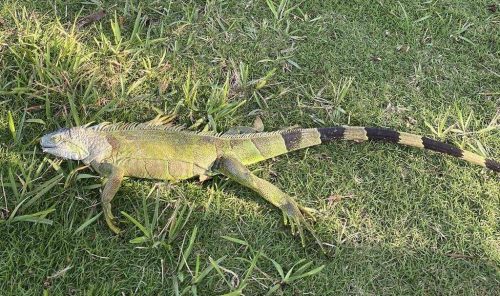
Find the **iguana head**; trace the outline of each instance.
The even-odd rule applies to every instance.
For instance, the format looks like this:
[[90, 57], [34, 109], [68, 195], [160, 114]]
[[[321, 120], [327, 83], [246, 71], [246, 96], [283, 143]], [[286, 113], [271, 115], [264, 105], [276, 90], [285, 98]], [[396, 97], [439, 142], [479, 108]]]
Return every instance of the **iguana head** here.
[[89, 128], [81, 127], [75, 127], [71, 128], [63, 128], [45, 135], [41, 138], [40, 143], [44, 152], [66, 159], [77, 160], [81, 160], [85, 163], [89, 163], [93, 160], [103, 158], [110, 151], [111, 147], [105, 136]]

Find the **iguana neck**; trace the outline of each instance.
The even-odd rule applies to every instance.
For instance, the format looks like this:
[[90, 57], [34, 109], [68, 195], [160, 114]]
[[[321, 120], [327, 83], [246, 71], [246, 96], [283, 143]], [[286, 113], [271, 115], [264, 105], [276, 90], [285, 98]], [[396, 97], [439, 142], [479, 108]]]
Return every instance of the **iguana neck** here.
[[112, 154], [113, 148], [105, 133], [97, 131], [87, 128], [85, 134], [86, 136], [84, 140], [87, 146], [89, 151], [89, 156], [81, 161], [87, 165], [94, 161], [96, 162], [100, 162], [104, 159], [108, 157]]

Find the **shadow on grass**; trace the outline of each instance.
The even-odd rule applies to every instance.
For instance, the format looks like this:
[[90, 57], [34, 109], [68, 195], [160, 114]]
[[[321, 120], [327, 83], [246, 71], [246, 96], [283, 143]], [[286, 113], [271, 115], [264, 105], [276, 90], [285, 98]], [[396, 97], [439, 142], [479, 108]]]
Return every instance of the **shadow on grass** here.
[[[224, 210], [224, 213], [196, 211], [185, 232], [190, 232], [195, 224], [200, 225], [200, 234], [195, 243], [194, 252], [200, 256], [202, 267], [208, 263], [208, 258], [229, 257], [220, 264], [241, 277], [248, 266], [239, 258], [251, 258], [254, 254], [248, 249], [221, 239], [222, 234], [245, 240], [255, 249], [261, 250], [289, 269], [289, 264], [302, 258], [314, 261], [316, 265], [327, 265], [321, 273], [283, 288], [286, 293], [303, 293], [308, 292], [323, 295], [351, 294], [446, 294], [452, 291], [461, 294], [493, 295], [499, 287], [496, 265], [492, 261], [453, 254], [444, 255], [442, 250], [411, 248], [407, 246], [393, 247], [390, 242], [375, 244], [342, 244], [335, 247], [335, 254], [328, 258], [321, 254], [316, 246], [310, 244], [306, 249], [301, 248], [299, 239], [291, 236], [288, 230], [277, 226], [278, 214], [272, 213], [238, 216], [249, 207], [244, 204], [240, 209]], [[103, 294], [132, 293], [137, 290], [142, 294], [172, 293], [172, 276], [174, 275], [182, 238], [174, 243], [172, 250], [150, 248], [138, 249], [128, 242], [134, 230], [128, 227], [125, 237], [120, 238], [112, 235], [102, 221], [90, 226], [80, 235], [74, 236], [68, 229], [68, 225], [57, 223], [59, 217], [54, 217], [56, 222], [53, 226], [33, 225], [24, 223], [0, 227], [0, 276], [3, 295], [40, 294], [44, 288], [54, 294]], [[279, 276], [270, 261], [259, 260], [248, 287], [244, 291], [248, 294], [262, 294], [270, 286], [279, 280]], [[215, 275], [210, 275], [201, 284], [198, 291], [204, 291], [203, 295], [213, 295], [228, 291], [221, 279]], [[81, 212], [77, 205], [72, 211]], [[189, 264], [195, 265], [192, 257]], [[230, 273], [224, 273], [230, 279]], [[120, 207], [128, 207], [126, 203]]]

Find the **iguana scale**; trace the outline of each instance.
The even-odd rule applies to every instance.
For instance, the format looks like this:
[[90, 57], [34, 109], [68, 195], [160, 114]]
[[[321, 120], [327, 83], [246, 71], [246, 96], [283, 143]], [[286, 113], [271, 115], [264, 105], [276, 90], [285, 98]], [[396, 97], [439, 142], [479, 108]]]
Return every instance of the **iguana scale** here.
[[117, 192], [124, 176], [175, 181], [198, 177], [203, 180], [208, 176], [221, 174], [253, 190], [275, 206], [281, 209], [284, 215], [285, 223], [290, 222], [293, 232], [298, 231], [304, 243], [302, 227], [310, 231], [319, 242], [303, 214], [311, 215], [311, 209], [300, 206], [294, 199], [269, 182], [254, 175], [247, 166], [285, 153], [335, 140], [343, 139], [359, 142], [369, 140], [383, 141], [432, 150], [450, 155], [500, 173], [500, 163], [454, 146], [425, 137], [384, 128], [368, 127], [341, 126], [318, 128], [290, 129], [272, 132], [256, 132], [218, 134], [187, 131], [170, 124], [172, 117], [158, 117], [148, 122], [142, 123], [103, 123], [92, 126], [85, 126], [61, 129], [43, 136], [40, 141], [43, 151], [65, 159], [80, 160], [89, 165], [100, 175], [108, 178], [101, 193], [102, 206], [106, 222], [113, 232], [119, 233], [112, 211], [111, 201]]

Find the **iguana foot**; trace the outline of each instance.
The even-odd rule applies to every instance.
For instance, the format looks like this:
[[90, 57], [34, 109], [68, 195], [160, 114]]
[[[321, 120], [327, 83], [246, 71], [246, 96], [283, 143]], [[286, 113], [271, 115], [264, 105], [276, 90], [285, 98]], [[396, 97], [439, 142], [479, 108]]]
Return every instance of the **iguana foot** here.
[[258, 116], [257, 116], [254, 122], [252, 127], [243, 126], [239, 126], [233, 127], [228, 130], [223, 134], [227, 135], [236, 135], [254, 133], [259, 133], [264, 131], [264, 126], [262, 121], [260, 117]]
[[304, 234], [303, 227], [312, 235], [322, 250], [325, 251], [323, 248], [322, 243], [316, 234], [314, 230], [308, 221], [304, 217], [303, 213], [314, 218], [313, 215], [314, 209], [309, 208], [300, 206], [292, 200], [289, 200], [279, 208], [282, 210], [285, 225], [290, 224], [292, 234], [299, 234], [301, 241], [302, 245], [305, 246], [305, 238]]
[[112, 213], [111, 209], [109, 205], [107, 206], [103, 205], [103, 209], [106, 222], [111, 231], [118, 235], [123, 231], [117, 226], [117, 220]]
[[300, 236], [302, 243], [304, 243], [304, 239], [302, 227], [301, 225], [307, 223], [298, 206], [298, 205], [291, 201], [288, 201], [279, 208], [282, 210], [284, 223], [286, 225], [290, 224], [291, 230], [294, 235], [298, 233]]
[[117, 220], [115, 218], [111, 218], [105, 217], [106, 222], [108, 226], [114, 233], [118, 235], [120, 234], [122, 230], [116, 225], [118, 223], [114, 222]]

